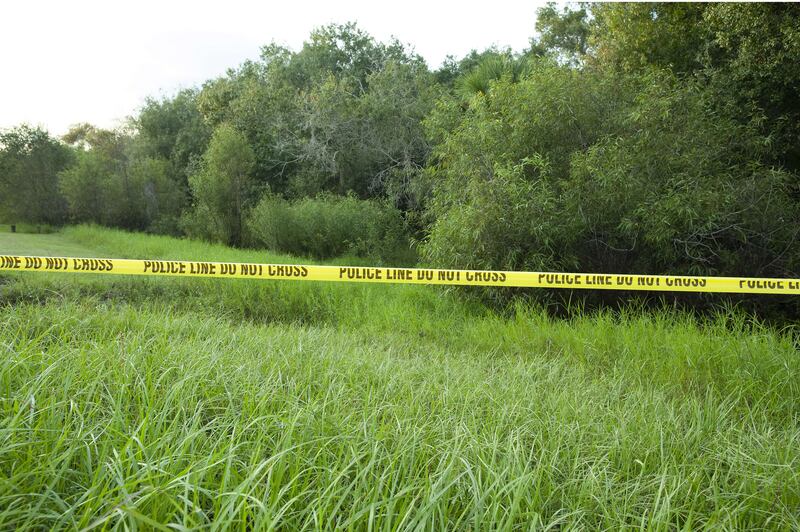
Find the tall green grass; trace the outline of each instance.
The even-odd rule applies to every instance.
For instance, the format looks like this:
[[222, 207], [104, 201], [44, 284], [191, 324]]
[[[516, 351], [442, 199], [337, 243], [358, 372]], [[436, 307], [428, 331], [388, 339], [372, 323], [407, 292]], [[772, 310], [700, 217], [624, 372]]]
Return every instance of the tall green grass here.
[[[25, 274], [0, 277], [0, 528], [121, 528], [360, 529], [699, 528], [797, 529], [800, 525], [800, 358], [792, 331], [776, 332], [733, 313], [703, 320], [673, 312], [600, 313], [557, 321], [536, 308], [519, 307], [503, 317], [450, 292], [425, 287]], [[172, 239], [81, 227], [63, 232], [64, 242], [98, 251], [96, 255], [277, 262], [290, 258]]]

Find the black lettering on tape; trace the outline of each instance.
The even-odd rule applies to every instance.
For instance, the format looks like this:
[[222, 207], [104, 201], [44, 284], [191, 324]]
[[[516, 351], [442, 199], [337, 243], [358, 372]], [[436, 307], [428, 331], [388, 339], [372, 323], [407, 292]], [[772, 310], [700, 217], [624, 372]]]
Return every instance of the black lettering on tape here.
[[493, 283], [501, 283], [506, 281], [506, 276], [505, 272], [489, 271], [468, 271], [465, 275], [466, 281], [478, 284]]
[[[723, 278], [688, 276], [546, 273], [521, 272], [520, 282], [510, 282], [512, 286], [546, 286], [560, 288], [584, 287], [589, 288], [620, 288], [624, 289], [721, 292], [800, 293], [800, 279]], [[126, 261], [121, 259], [120, 264], [141, 266], [139, 273], [158, 275], [219, 275], [261, 278], [317, 278], [324, 280], [329, 278], [326, 274], [312, 275], [310, 268], [302, 265], [268, 265], [245, 263], [222, 263], [157, 260]], [[342, 266], [335, 269], [339, 279], [364, 282], [386, 281], [399, 282], [489, 285], [499, 285], [508, 283], [508, 273], [500, 271], [476, 271], [399, 268], [353, 267]], [[40, 257], [25, 257], [9, 255], [0, 255], [0, 269], [44, 271], [109, 272], [114, 270], [116, 259]], [[320, 271], [329, 271], [327, 266], [321, 266]], [[718, 289], [708, 288], [717, 284]]]
[[[579, 274], [549, 273], [545, 274], [539, 274], [539, 280], [541, 283], [543, 279], [545, 285], [549, 286], [564, 287], [576, 286], [582, 284], [581, 278]], [[503, 282], [505, 279], [505, 274], [503, 274]]]
[[150, 273], [170, 275], [186, 274], [186, 263], [181, 261], [144, 261], [143, 270], [146, 273]]
[[[285, 278], [304, 278], [308, 276], [308, 270], [306, 266], [284, 265], [267, 265], [267, 273], [270, 277]], [[341, 279], [341, 272], [340, 277]]]
[[747, 280], [746, 284], [748, 289], [755, 290], [783, 290], [785, 287], [783, 281], [777, 280], [765, 280], [754, 279], [750, 280]]
[[105, 272], [113, 270], [113, 261], [109, 259], [73, 259], [73, 270], [77, 271], [94, 272]]
[[189, 263], [189, 274], [194, 275], [216, 275], [216, 264], [212, 263], [202, 262], [196, 263]]
[[21, 262], [20, 257], [10, 256], [2, 256], [0, 259], [0, 266], [4, 269], [19, 269], [21, 266]]

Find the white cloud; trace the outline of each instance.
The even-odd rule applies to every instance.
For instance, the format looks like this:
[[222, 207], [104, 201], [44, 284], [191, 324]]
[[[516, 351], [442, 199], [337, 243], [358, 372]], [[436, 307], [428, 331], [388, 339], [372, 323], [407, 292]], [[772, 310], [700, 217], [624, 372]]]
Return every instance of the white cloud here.
[[9, 127], [24, 121], [45, 126], [56, 134], [63, 134], [71, 124], [87, 121], [108, 128], [136, 111], [148, 95], [170, 94], [180, 88], [197, 85], [248, 59], [257, 58], [260, 47], [274, 40], [297, 50], [314, 27], [334, 22], [354, 21], [381, 41], [393, 36], [412, 45], [435, 68], [449, 53], [460, 57], [473, 48], [482, 49], [493, 44], [523, 49], [534, 31], [535, 11], [543, 2], [502, 1], [490, 2], [440, 2], [411, 0], [391, 3], [371, 1], [302, 1], [273, 3], [232, 0], [225, 2], [205, 0], [189, 1], [145, 0], [127, 3], [102, 1], [34, 1], [4, 3], [0, 8], [0, 128]]

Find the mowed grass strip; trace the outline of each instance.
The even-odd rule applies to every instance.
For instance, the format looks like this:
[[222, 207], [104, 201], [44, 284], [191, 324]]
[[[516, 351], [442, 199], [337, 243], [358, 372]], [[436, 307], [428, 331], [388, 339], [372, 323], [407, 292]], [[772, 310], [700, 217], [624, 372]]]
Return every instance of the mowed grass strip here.
[[87, 247], [67, 238], [62, 234], [54, 233], [44, 234], [0, 232], [0, 254], [9, 255], [31, 255], [54, 256], [86, 256], [94, 252], [93, 248]]
[[[6, 274], [0, 297], [0, 528], [104, 528], [461, 529], [505, 529], [537, 527], [798, 528], [800, 501], [800, 362], [793, 336], [754, 325], [735, 315], [703, 322], [675, 313], [598, 314], [559, 322], [534, 309], [521, 308], [504, 318], [440, 290], [423, 287], [366, 287], [339, 284], [242, 282]], [[149, 251], [171, 240], [79, 227], [61, 238], [89, 247], [88, 234], [134, 253], [138, 243], [151, 241]], [[173, 245], [235, 258], [252, 254], [174, 240]], [[283, 297], [289, 303], [287, 312], [271, 310]]]

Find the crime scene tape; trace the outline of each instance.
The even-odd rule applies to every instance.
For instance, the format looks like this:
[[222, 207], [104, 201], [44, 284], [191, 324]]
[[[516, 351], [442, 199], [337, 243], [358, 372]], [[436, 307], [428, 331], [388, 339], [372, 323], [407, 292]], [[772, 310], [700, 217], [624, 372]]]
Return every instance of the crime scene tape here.
[[622, 290], [687, 292], [779, 294], [800, 295], [800, 279], [611, 274], [599, 273], [574, 273], [436, 269], [422, 268], [370, 267], [182, 261], [178, 260], [148, 260], [0, 255], [0, 271], [63, 272], [126, 275], [234, 278], [273, 280], [336, 281], [346, 282], [516, 287], [537, 288]]

